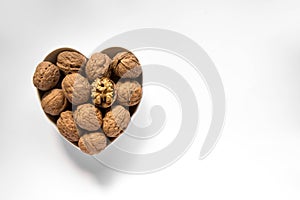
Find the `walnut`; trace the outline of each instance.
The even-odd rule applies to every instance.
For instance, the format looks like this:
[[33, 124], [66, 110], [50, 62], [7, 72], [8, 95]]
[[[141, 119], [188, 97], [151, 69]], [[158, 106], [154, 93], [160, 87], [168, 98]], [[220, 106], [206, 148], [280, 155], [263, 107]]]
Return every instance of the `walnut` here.
[[34, 86], [43, 91], [45, 91], [51, 89], [56, 86], [59, 80], [60, 76], [59, 68], [55, 65], [50, 62], [44, 61], [37, 65], [33, 78], [33, 82]]
[[62, 88], [65, 95], [70, 102], [75, 105], [81, 104], [87, 102], [90, 96], [90, 85], [87, 79], [77, 73], [72, 73], [74, 74], [70, 74], [66, 75], [62, 82]]
[[141, 99], [142, 95], [142, 88], [140, 84], [136, 81], [131, 80], [127, 80], [123, 82], [118, 82], [116, 86], [118, 95], [117, 97], [118, 101], [121, 105], [128, 106], [133, 106], [139, 103]]
[[67, 106], [67, 100], [62, 90], [60, 89], [54, 89], [44, 94], [42, 98], [41, 104], [44, 111], [44, 112], [53, 116], [59, 115]]
[[142, 69], [138, 60], [133, 53], [129, 52], [121, 52], [114, 56], [111, 66], [112, 67], [115, 74], [120, 77], [125, 78], [135, 78], [139, 76], [141, 74], [142, 70]]
[[123, 107], [119, 105], [115, 107], [110, 111], [109, 112], [108, 111], [103, 119], [103, 130], [105, 134], [109, 137], [116, 137], [120, 135], [127, 127], [130, 121], [130, 114], [128, 110], [127, 110]]
[[81, 137], [80, 138], [78, 144], [79, 147], [83, 152], [91, 155], [96, 154], [102, 151], [107, 145], [107, 139], [105, 135], [103, 133], [99, 132], [93, 132], [95, 133], [90, 133], [86, 134]]
[[77, 125], [86, 130], [91, 131], [95, 131], [99, 129], [101, 127], [102, 123], [102, 115], [99, 109], [94, 106], [95, 105], [89, 104], [84, 104], [79, 106], [78, 106], [75, 112], [74, 113], [74, 118]]
[[86, 64], [87, 60], [85, 56], [81, 54], [74, 51], [64, 51], [57, 55], [57, 65], [59, 68], [61, 70], [66, 74], [77, 72]]
[[107, 108], [111, 106], [114, 102], [116, 100], [116, 96], [115, 85], [113, 81], [108, 78], [104, 77], [100, 79], [98, 77], [92, 84], [92, 90], [91, 95], [93, 103], [97, 106], [104, 107], [102, 108]]
[[71, 111], [65, 111], [60, 114], [60, 118], [57, 121], [57, 126], [59, 131], [65, 138], [71, 142], [77, 142], [79, 139], [79, 131], [77, 127], [73, 118], [73, 115]]
[[109, 77], [111, 73], [110, 67], [111, 59], [105, 54], [98, 52], [99, 53], [94, 53], [88, 61], [86, 65], [85, 71], [88, 79], [91, 81], [95, 80], [97, 78], [105, 77]]

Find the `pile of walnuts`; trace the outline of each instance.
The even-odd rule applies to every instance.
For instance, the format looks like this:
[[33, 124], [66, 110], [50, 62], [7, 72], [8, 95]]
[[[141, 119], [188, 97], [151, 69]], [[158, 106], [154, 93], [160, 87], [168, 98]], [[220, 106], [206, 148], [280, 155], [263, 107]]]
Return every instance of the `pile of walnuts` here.
[[55, 123], [60, 133], [69, 141], [80, 148], [83, 152], [91, 155], [96, 154], [103, 150], [108, 144], [121, 134], [122, 134], [129, 124], [131, 116], [135, 111], [142, 98], [142, 69], [139, 61], [134, 54], [128, 51], [123, 51], [113, 55], [109, 55], [99, 52], [93, 54], [89, 59], [79, 52], [73, 49], [65, 49], [67, 48], [54, 51], [42, 62], [37, 66], [33, 77], [33, 84], [38, 90], [41, 101], [42, 108], [51, 121]]

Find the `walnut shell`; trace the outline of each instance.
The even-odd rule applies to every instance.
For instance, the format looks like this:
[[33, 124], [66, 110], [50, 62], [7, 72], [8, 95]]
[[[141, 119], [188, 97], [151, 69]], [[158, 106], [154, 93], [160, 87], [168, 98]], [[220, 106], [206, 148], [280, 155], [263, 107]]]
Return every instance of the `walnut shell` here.
[[45, 61], [40, 63], [37, 65], [33, 78], [33, 82], [34, 86], [38, 88], [40, 90], [45, 91], [51, 89], [56, 86], [59, 80], [60, 76], [59, 68], [55, 65], [50, 62]]
[[96, 53], [94, 53], [88, 61], [86, 65], [85, 71], [88, 79], [91, 81], [95, 80], [96, 78], [109, 77], [111, 73], [110, 67], [111, 59], [105, 54], [98, 52]]
[[62, 88], [65, 95], [70, 102], [75, 105], [81, 104], [87, 102], [90, 96], [90, 85], [87, 79], [77, 73], [72, 73], [74, 74], [70, 74], [66, 75], [62, 82]]
[[57, 121], [57, 126], [59, 131], [65, 138], [71, 142], [76, 142], [79, 140], [80, 134], [79, 136], [79, 131], [75, 123], [72, 112], [70, 111], [65, 111], [60, 114], [60, 118]]
[[105, 134], [109, 137], [118, 137], [127, 127], [130, 121], [130, 114], [128, 110], [126, 110], [123, 106], [117, 105], [119, 106], [116, 106], [110, 111], [106, 113], [104, 118], [103, 119], [103, 130]]
[[118, 102], [122, 105], [127, 106], [133, 106], [139, 103], [142, 97], [142, 88], [140, 84], [136, 81], [131, 80], [127, 80], [123, 82], [118, 82], [116, 86], [118, 95], [117, 98]]
[[84, 67], [87, 61], [87, 58], [83, 55], [77, 52], [73, 51], [64, 51], [60, 53], [59, 53], [57, 57], [57, 65], [59, 68], [61, 70], [66, 74], [77, 72], [82, 68], [80, 67]]
[[132, 52], [120, 52], [114, 56], [111, 66], [113, 70], [116, 75], [122, 78], [135, 78], [139, 76], [141, 74], [142, 70], [139, 61]]
[[101, 127], [102, 123], [102, 115], [101, 111], [91, 104], [85, 104], [78, 106], [74, 113], [74, 119], [77, 125], [86, 130], [91, 131], [95, 131], [99, 129]]
[[102, 151], [107, 145], [107, 139], [105, 135], [103, 133], [99, 132], [93, 132], [95, 133], [90, 133], [86, 134], [81, 137], [80, 138], [78, 144], [79, 147], [83, 152], [91, 155], [96, 154]]
[[43, 95], [41, 103], [43, 109], [45, 113], [49, 114], [53, 116], [59, 115], [67, 106], [67, 100], [62, 90], [60, 89], [54, 89], [48, 92]]
[[107, 108], [111, 106], [114, 102], [116, 99], [117, 93], [116, 95], [115, 85], [113, 81], [108, 78], [104, 77], [100, 79], [98, 77], [92, 84], [92, 90], [91, 95], [93, 103], [97, 106], [99, 106], [103, 108]]

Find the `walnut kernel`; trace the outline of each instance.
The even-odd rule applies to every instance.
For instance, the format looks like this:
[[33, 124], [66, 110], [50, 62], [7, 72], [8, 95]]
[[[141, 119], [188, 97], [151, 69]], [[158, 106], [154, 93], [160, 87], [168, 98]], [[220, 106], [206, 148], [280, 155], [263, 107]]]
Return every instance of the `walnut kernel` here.
[[135, 78], [139, 76], [141, 74], [142, 70], [141, 66], [138, 59], [137, 58], [133, 53], [129, 52], [121, 52], [114, 56], [113, 60], [111, 64], [112, 67], [115, 74], [120, 77], [123, 78]]
[[120, 135], [127, 127], [130, 121], [130, 114], [128, 110], [127, 110], [123, 107], [119, 105], [115, 107], [110, 111], [106, 113], [104, 118], [103, 119], [103, 130], [105, 134], [109, 137], [116, 137]]
[[83, 55], [74, 51], [64, 51], [57, 55], [57, 65], [59, 68], [61, 70], [66, 74], [77, 72], [82, 68], [80, 67], [84, 67], [87, 61], [86, 57]]
[[77, 142], [79, 139], [79, 131], [75, 123], [72, 112], [70, 111], [65, 111], [60, 114], [60, 118], [57, 121], [57, 126], [59, 131], [65, 138], [71, 142]]
[[72, 73], [74, 74], [70, 74], [66, 75], [62, 82], [62, 88], [65, 95], [70, 102], [75, 105], [81, 104], [87, 102], [90, 96], [90, 85], [87, 79], [77, 73]]
[[67, 106], [67, 100], [62, 90], [60, 89], [54, 89], [46, 93], [45, 94], [42, 98], [41, 104], [44, 111], [44, 112], [53, 116], [59, 115]]
[[102, 123], [102, 115], [99, 109], [94, 106], [95, 105], [89, 104], [84, 104], [79, 106], [78, 106], [75, 112], [74, 113], [74, 118], [77, 125], [86, 130], [91, 131], [95, 131], [99, 129], [101, 127]]
[[104, 77], [100, 79], [98, 77], [92, 84], [92, 90], [91, 94], [92, 100], [94, 104], [101, 107], [106, 108], [110, 107], [114, 102], [116, 98], [116, 96], [115, 85], [113, 81], [108, 78]]
[[80, 138], [78, 144], [79, 147], [83, 152], [91, 155], [96, 154], [102, 151], [107, 145], [107, 139], [105, 135], [103, 133], [99, 132], [94, 132], [96, 133], [90, 133], [86, 134], [81, 137]]
[[88, 61], [86, 65], [85, 71], [88, 78], [91, 81], [95, 80], [96, 78], [109, 77], [111, 73], [110, 67], [111, 59], [105, 54], [98, 52], [96, 53], [94, 53]]
[[59, 80], [60, 76], [59, 68], [55, 65], [50, 62], [44, 61], [37, 65], [33, 78], [33, 82], [34, 86], [43, 91], [45, 91], [51, 89], [56, 86]]

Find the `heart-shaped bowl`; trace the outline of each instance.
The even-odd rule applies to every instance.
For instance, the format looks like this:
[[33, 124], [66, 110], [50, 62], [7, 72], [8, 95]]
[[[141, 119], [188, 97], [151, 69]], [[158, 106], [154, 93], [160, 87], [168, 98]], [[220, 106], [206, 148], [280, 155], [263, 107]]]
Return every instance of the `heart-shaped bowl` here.
[[[57, 66], [57, 58], [59, 54], [66, 51], [71, 52], [75, 52], [85, 57], [82, 53], [74, 49], [65, 47], [64, 48], [60, 48], [53, 51], [46, 56], [43, 61], [47, 61]], [[105, 54], [112, 60], [119, 53], [123, 52], [127, 52], [132, 53], [132, 52], [124, 48], [120, 47], [110, 47], [100, 52]], [[112, 70], [111, 74], [109, 78], [117, 85], [120, 82], [128, 80], [128, 78], [124, 78], [117, 76]], [[57, 131], [60, 132], [57, 126], [57, 120], [59, 119], [60, 115], [55, 116], [48, 114], [44, 112], [48, 118], [52, 123]], [[119, 101], [117, 99], [110, 107], [106, 108], [99, 108], [103, 117], [108, 112], [112, 110], [113, 107], [119, 105]], [[131, 118], [137, 110], [140, 102], [132, 106], [126, 106], [122, 105], [125, 109], [129, 111]], [[60, 89], [62, 88], [62, 82], [67, 74], [60, 70], [60, 78], [55, 88]], [[139, 76], [135, 78], [129, 79], [139, 83], [142, 90], [143, 84], [143, 72], [141, 72]], [[79, 105], [73, 105], [69, 100], [64, 111], [68, 110], [74, 112]], [[107, 148], [111, 143], [125, 132], [126, 128], [120, 132], [123, 133], [116, 137], [110, 137], [106, 136], [107, 142]], [[40, 102], [42, 103], [42, 99], [45, 94], [50, 90], [44, 91], [37, 88], [37, 92], [39, 97]], [[77, 141], [75, 142], [69, 141], [66, 137], [59, 133], [63, 139], [67, 141], [79, 150], [84, 151], [80, 149]], [[88, 132], [77, 125], [76, 126], [78, 131], [81, 137]], [[86, 77], [84, 66], [82, 66], [81, 75]], [[102, 125], [101, 124], [101, 128], [96, 131], [104, 133]], [[92, 104], [91, 100], [88, 101]], [[96, 51], [92, 54], [97, 53]]]

